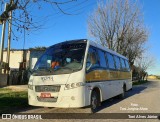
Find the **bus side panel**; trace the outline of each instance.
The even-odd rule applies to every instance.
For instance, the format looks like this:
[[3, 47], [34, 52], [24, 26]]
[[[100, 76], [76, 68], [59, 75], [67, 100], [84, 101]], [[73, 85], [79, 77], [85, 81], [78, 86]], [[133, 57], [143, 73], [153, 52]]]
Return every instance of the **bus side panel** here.
[[[100, 89], [101, 93], [101, 101], [103, 101], [110, 98], [118, 95], [122, 93], [123, 91], [123, 86], [126, 85], [126, 90], [128, 90], [132, 87], [131, 82], [129, 82], [131, 78], [130, 73], [131, 72], [123, 72], [111, 70], [94, 70], [86, 74], [86, 82], [88, 82], [88, 85], [87, 83], [86, 87], [91, 89], [90, 90], [89, 92], [88, 89], [86, 89], [87, 93], [86, 92], [87, 96], [91, 96], [88, 94], [91, 94], [91, 90], [96, 87], [99, 86], [98, 88]], [[88, 98], [84, 98], [88, 101], [88, 99], [90, 100], [90, 98], [87, 99]]]

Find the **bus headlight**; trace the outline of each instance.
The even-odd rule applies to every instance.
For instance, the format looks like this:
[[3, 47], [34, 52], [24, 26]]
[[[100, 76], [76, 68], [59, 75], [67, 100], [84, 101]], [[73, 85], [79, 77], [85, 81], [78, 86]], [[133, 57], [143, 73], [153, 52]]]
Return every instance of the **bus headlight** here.
[[65, 86], [68, 90], [70, 88], [70, 84], [66, 84]]
[[77, 88], [78, 87], [83, 86], [86, 84], [83, 82], [78, 82], [80, 83], [76, 83]]
[[75, 83], [72, 83], [71, 86], [73, 89], [75, 87]]
[[79, 82], [77, 83], [66, 84], [65, 86], [65, 89], [70, 89], [82, 86], [86, 85], [85, 84], [84, 82]]

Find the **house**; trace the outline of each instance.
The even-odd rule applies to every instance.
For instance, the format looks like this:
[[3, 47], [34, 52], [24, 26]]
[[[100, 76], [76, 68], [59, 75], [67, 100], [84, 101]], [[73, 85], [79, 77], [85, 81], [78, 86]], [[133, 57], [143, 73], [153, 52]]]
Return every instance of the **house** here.
[[[12, 85], [13, 83], [14, 85], [21, 84], [26, 84], [28, 81], [29, 75], [29, 70], [33, 69], [35, 64], [38, 59], [45, 51], [44, 47], [43, 49], [11, 49], [10, 52], [9, 72], [9, 75], [6, 73], [8, 65], [5, 64], [7, 63], [1, 63], [6, 65], [1, 66], [1, 69], [0, 69], [2, 72], [0, 74], [0, 86]], [[3, 62], [6, 62], [7, 58], [7, 50], [4, 50], [3, 53]]]
[[[21, 68], [20, 67], [21, 62], [25, 62], [25, 67], [31, 69], [33, 69], [34, 66], [39, 57], [43, 54], [45, 50], [43, 49], [44, 50], [40, 49], [24, 49], [26, 50], [20, 49], [14, 49], [13, 51], [13, 48], [10, 52], [10, 61], [9, 66], [11, 70], [17, 69]], [[3, 55], [3, 62], [6, 62], [7, 58], [7, 50], [4, 50]]]

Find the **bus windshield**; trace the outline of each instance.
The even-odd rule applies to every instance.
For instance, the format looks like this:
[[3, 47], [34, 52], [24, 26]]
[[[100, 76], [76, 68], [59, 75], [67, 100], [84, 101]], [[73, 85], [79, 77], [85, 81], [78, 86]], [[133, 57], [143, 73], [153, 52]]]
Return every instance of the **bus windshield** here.
[[65, 74], [74, 72], [79, 70], [82, 69], [85, 52], [86, 44], [84, 43], [79, 43], [65, 44], [61, 43], [63, 44], [59, 44], [52, 46], [46, 50], [46, 51], [39, 59], [36, 64], [34, 68], [34, 72], [39, 75], [42, 74]]

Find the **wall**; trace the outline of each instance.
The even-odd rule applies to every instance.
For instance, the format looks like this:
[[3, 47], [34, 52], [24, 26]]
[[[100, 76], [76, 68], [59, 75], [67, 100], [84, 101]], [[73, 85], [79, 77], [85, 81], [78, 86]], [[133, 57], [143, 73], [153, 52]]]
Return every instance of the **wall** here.
[[[24, 58], [26, 61], [26, 67], [31, 69], [32, 61], [32, 59], [36, 59], [34, 58], [38, 59], [44, 52], [44, 50], [25, 50], [25, 52], [22, 50], [12, 50], [14, 51], [10, 51], [10, 68], [13, 69], [18, 69], [20, 64], [21, 61], [22, 63], [23, 59], [23, 54], [25, 54]], [[4, 62], [8, 61], [6, 60], [7, 56], [7, 51], [4, 51], [3, 54], [3, 62]]]
[[[15, 69], [19, 68], [19, 63], [22, 62], [23, 58], [23, 51], [21, 50], [19, 51], [10, 51], [10, 67], [11, 69]], [[3, 54], [3, 61], [6, 62], [7, 55], [7, 51], [4, 51]]]

